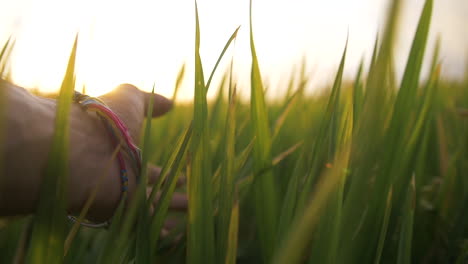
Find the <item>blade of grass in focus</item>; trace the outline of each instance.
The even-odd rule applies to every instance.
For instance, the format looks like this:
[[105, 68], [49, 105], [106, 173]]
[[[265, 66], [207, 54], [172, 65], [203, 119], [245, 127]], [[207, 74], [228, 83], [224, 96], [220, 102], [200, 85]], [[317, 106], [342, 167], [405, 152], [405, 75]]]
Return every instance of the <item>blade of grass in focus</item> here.
[[[235, 136], [236, 122], [235, 118], [236, 104], [236, 93], [235, 88], [232, 88], [232, 60], [231, 62], [229, 88], [229, 95], [228, 110], [224, 130], [223, 155], [222, 172], [220, 176], [220, 180], [218, 196], [218, 212], [216, 220], [217, 230], [216, 236], [217, 246], [217, 263], [227, 262], [230, 258], [232, 262], [232, 257], [227, 256], [231, 250], [231, 254], [236, 252], [237, 243], [231, 245], [231, 232], [235, 232], [237, 236], [237, 224], [232, 222], [233, 220], [237, 221], [238, 216], [232, 215], [239, 212], [234, 210], [235, 178]], [[236, 229], [232, 231], [230, 227], [235, 228]]]
[[188, 216], [187, 259], [189, 263], [215, 263], [213, 205], [212, 190], [211, 186], [212, 178], [209, 153], [210, 154], [207, 105], [206, 94], [207, 89], [204, 80], [202, 63], [199, 52], [200, 42], [200, 33], [197, 3], [195, 2], [196, 33], [195, 40], [195, 84], [194, 107], [193, 132], [191, 144], [188, 157], [189, 163], [187, 172], [188, 196], [189, 203]]
[[34, 222], [33, 230], [27, 260], [28, 263], [59, 263], [63, 261], [66, 222], [67, 196], [68, 158], [69, 132], [69, 116], [75, 84], [75, 64], [78, 41], [77, 35], [75, 41], [70, 57], [64, 79], [63, 80], [57, 104], [57, 108], [54, 135], [52, 141], [52, 145], [44, 175], [43, 181], [41, 185], [40, 197]]
[[154, 93], [155, 85], [153, 85], [152, 91], [148, 105], [146, 117], [146, 122], [144, 136], [142, 146], [142, 156], [141, 171], [139, 177], [140, 182], [138, 186], [137, 195], [140, 195], [139, 199], [141, 204], [139, 205], [138, 220], [136, 234], [136, 252], [135, 261], [138, 263], [151, 263], [151, 245], [150, 236], [148, 236], [147, 231], [150, 221], [148, 206], [152, 201], [148, 201], [146, 195], [146, 191], [148, 184], [148, 177], [147, 173], [148, 163], [148, 157], [150, 152], [151, 140], [151, 130], [154, 100]]
[[206, 92], [208, 92], [212, 79], [217, 68], [222, 58], [229, 47], [231, 45], [232, 41], [236, 39], [238, 31], [239, 31], [240, 27], [239, 25], [232, 34], [225, 45], [214, 67], [206, 84]]
[[252, 18], [252, 1], [250, 1], [250, 43], [252, 59], [251, 78], [251, 107], [252, 133], [256, 139], [253, 146], [254, 168], [254, 184], [253, 182], [255, 205], [255, 211], [257, 224], [257, 228], [264, 262], [269, 263], [274, 253], [277, 229], [278, 209], [278, 199], [276, 196], [276, 186], [272, 171], [270, 169], [272, 160], [271, 153], [271, 140], [268, 117], [264, 96], [264, 90], [253, 37]]
[[176, 186], [177, 181], [180, 175], [180, 171], [183, 164], [190, 141], [192, 134], [192, 125], [190, 125], [175, 146], [173, 153], [162, 169], [160, 178], [165, 181], [164, 186], [160, 186], [162, 182], [159, 182], [153, 186], [152, 192], [148, 201], [154, 201], [157, 190], [161, 190], [161, 195], [154, 209], [154, 213], [151, 220], [150, 233], [150, 240], [151, 260], [154, 261], [158, 240], [166, 218], [170, 202]]

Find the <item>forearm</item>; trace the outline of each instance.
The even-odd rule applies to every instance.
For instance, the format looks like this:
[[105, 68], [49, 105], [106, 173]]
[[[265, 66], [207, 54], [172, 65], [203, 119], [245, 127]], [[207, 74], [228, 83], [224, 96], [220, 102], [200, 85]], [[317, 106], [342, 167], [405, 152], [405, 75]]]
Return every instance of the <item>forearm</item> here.
[[[5, 215], [28, 214], [34, 212], [38, 201], [44, 169], [46, 165], [54, 131], [56, 103], [52, 100], [33, 96], [23, 89], [1, 81], [0, 85], [5, 86], [7, 98], [6, 111], [6, 127], [4, 172], [0, 175], [3, 181], [0, 204], [0, 214]], [[69, 159], [70, 168], [68, 178], [68, 196], [69, 212], [78, 213], [100, 176], [104, 173], [114, 147], [110, 142], [103, 126], [98, 119], [82, 110], [79, 105], [74, 104], [71, 109], [70, 120], [70, 130]], [[109, 174], [105, 175], [97, 197], [90, 213], [93, 218], [103, 220], [110, 217], [120, 198], [120, 181], [116, 162], [112, 161]], [[134, 185], [133, 180], [129, 183]]]

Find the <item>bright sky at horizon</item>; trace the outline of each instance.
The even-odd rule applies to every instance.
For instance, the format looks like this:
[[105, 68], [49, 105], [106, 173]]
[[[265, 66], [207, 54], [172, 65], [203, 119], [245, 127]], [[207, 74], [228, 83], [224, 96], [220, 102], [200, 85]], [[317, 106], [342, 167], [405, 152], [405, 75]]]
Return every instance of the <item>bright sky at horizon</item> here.
[[[89, 93], [96, 95], [108, 91], [120, 83], [132, 83], [144, 90], [150, 90], [154, 82], [158, 93], [171, 97], [176, 77], [181, 65], [186, 62], [186, 77], [179, 95], [183, 99], [190, 100], [193, 96], [194, 4], [192, 0], [155, 1], [147, 0], [129, 1], [59, 0], [0, 0], [0, 40], [2, 44], [12, 33], [17, 41], [12, 59], [13, 80], [20, 85], [30, 88], [37, 87], [44, 91], [56, 91], [60, 85], [75, 34], [79, 30], [80, 36], [77, 70], [79, 87], [85, 82]], [[303, 57], [307, 57], [307, 71], [313, 79], [309, 92], [331, 81], [336, 70], [349, 30], [349, 46], [345, 73], [347, 77], [352, 78], [361, 59], [369, 60], [376, 34], [382, 28], [388, 2], [384, 0], [359, 0], [354, 1], [338, 0], [319, 1], [293, 0], [253, 0], [253, 21], [254, 37], [263, 76], [271, 85], [269, 92], [270, 98], [283, 93], [290, 74], [297, 70]], [[249, 31], [249, 0], [198, 0], [201, 31], [201, 53], [206, 79], [214, 65], [224, 45], [237, 26], [241, 27], [235, 46], [231, 47], [214, 79], [216, 84], [234, 55], [234, 70], [243, 95], [249, 95], [250, 62]], [[442, 40], [442, 50], [441, 54], [445, 76], [456, 78], [463, 76], [468, 56], [468, 29], [467, 24], [468, 0], [435, 0], [433, 17], [427, 54], [431, 54], [433, 45], [439, 33]], [[403, 69], [424, 0], [406, 0], [404, 5], [395, 57], [398, 71]]]

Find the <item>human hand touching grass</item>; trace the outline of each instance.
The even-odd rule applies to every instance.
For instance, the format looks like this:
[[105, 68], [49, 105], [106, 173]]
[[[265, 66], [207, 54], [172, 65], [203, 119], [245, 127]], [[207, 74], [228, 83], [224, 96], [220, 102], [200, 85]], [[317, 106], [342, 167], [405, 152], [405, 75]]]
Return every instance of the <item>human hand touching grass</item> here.
[[[34, 96], [22, 88], [0, 79], [0, 88], [6, 90], [6, 127], [4, 172], [0, 172], [2, 181], [0, 196], [0, 215], [8, 216], [34, 213], [38, 202], [41, 184], [52, 141], [56, 108], [56, 100]], [[88, 219], [96, 221], [105, 221], [111, 218], [121, 198], [121, 184], [118, 165], [117, 161], [110, 161], [112, 153], [115, 149], [102, 122], [95, 114], [87, 112], [78, 104], [74, 103], [71, 108], [70, 121], [69, 175], [68, 184], [68, 210], [70, 214], [78, 215], [89, 196], [97, 184], [98, 180], [103, 176], [95, 198], [87, 214]], [[111, 92], [100, 97], [123, 122], [127, 127], [134, 142], [138, 143], [142, 125], [151, 94], [143, 92], [131, 84], [124, 84], [119, 86]], [[164, 97], [156, 94], [154, 98], [153, 117], [158, 117], [168, 112], [172, 106], [172, 102]], [[171, 204], [172, 209], [185, 210], [187, 206], [186, 196], [181, 194], [175, 194]], [[128, 169], [129, 187], [128, 191], [130, 199], [134, 194], [136, 189], [136, 175], [134, 170]], [[161, 171], [159, 167], [152, 166], [148, 167], [148, 180], [150, 184], [156, 181]], [[131, 168], [130, 159], [125, 159], [126, 166]], [[107, 164], [111, 164], [111, 168], [106, 168]]]

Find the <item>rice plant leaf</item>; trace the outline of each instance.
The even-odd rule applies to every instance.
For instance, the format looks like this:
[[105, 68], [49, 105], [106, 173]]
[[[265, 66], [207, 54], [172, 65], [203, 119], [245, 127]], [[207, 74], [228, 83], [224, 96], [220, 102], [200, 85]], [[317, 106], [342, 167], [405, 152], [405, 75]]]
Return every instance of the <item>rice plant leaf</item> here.
[[363, 61], [361, 61], [360, 65], [357, 72], [353, 87], [353, 125], [357, 124], [359, 119], [359, 116], [362, 110], [362, 107], [363, 93], [364, 95], [362, 81]]
[[215, 263], [213, 207], [212, 186], [212, 177], [210, 165], [210, 157], [207, 103], [206, 96], [207, 87], [205, 86], [202, 63], [199, 52], [200, 42], [200, 34], [197, 4], [195, 0], [196, 35], [195, 38], [195, 80], [194, 123], [192, 139], [188, 157], [189, 161], [189, 167], [187, 172], [189, 205], [188, 216], [187, 259], [189, 263]]
[[167, 175], [164, 186], [161, 189], [159, 185], [154, 185], [149, 201], [153, 201], [155, 199], [156, 191], [161, 190], [161, 195], [154, 209], [154, 213], [151, 222], [149, 234], [150, 234], [150, 249], [152, 253], [151, 260], [154, 261], [156, 250], [158, 246], [158, 240], [166, 218], [168, 210], [180, 173], [187, 151], [192, 133], [192, 125], [190, 125], [177, 143], [172, 155], [164, 166], [161, 172], [161, 177]]
[[[236, 252], [237, 243], [230, 246], [231, 232], [235, 232], [237, 237], [237, 223], [232, 223], [232, 221], [238, 221], [238, 215], [234, 217], [233, 213], [239, 213], [234, 211], [235, 173], [235, 142], [236, 121], [235, 117], [236, 111], [236, 90], [232, 86], [232, 79], [230, 78], [229, 89], [230, 93], [229, 96], [230, 100], [228, 105], [228, 109], [225, 123], [223, 148], [224, 152], [222, 171], [220, 178], [218, 197], [218, 212], [216, 220], [217, 230], [216, 228], [217, 259], [217, 263], [228, 262], [228, 259], [233, 259], [229, 255], [229, 250]], [[230, 77], [232, 76], [232, 66], [230, 69]], [[235, 228], [235, 230], [231, 230], [231, 228]]]
[[147, 229], [150, 223], [149, 210], [147, 210], [149, 201], [146, 198], [146, 192], [148, 181], [147, 169], [148, 165], [148, 159], [151, 143], [151, 130], [152, 122], [151, 122], [153, 114], [154, 94], [155, 85], [153, 85], [152, 91], [148, 105], [146, 117], [146, 122], [144, 136], [142, 146], [142, 161], [141, 165], [142, 167], [139, 178], [140, 181], [138, 187], [137, 195], [142, 195], [139, 199], [141, 203], [139, 207], [139, 211], [136, 240], [136, 254], [135, 261], [138, 263], [151, 263], [151, 259], [150, 238], [147, 234]]
[[185, 71], [186, 65], [185, 62], [181, 67], [178, 73], [176, 78], [176, 82], [172, 98], [173, 101], [176, 101], [179, 89], [180, 88], [185, 75]]
[[39, 203], [35, 218], [30, 247], [27, 258], [28, 263], [61, 263], [64, 255], [64, 247], [66, 222], [67, 196], [68, 158], [69, 132], [69, 116], [75, 84], [75, 64], [78, 41], [78, 36], [77, 36], [68, 62], [68, 66], [62, 84], [57, 104], [57, 108], [54, 133], [50, 152], [41, 187]]
[[228, 240], [227, 251], [225, 261], [226, 264], [234, 264], [238, 262], [236, 262], [237, 254], [238, 235], [239, 221], [239, 204], [237, 203], [232, 207], [232, 211], [229, 223]]
[[0, 52], [0, 78], [6, 78], [7, 72], [6, 73], [7, 65], [13, 49], [15, 45], [15, 40], [13, 40], [11, 35], [5, 43], [1, 51]]
[[273, 131], [272, 141], [274, 142], [278, 135], [280, 130], [283, 125], [285, 121], [287, 116], [297, 101], [298, 95], [300, 94], [300, 90], [297, 90], [291, 97], [287, 102], [283, 110], [277, 119], [274, 126]]
[[272, 173], [268, 168], [272, 166], [271, 147], [271, 138], [267, 110], [264, 97], [264, 89], [258, 61], [253, 37], [252, 20], [252, 1], [250, 1], [250, 43], [252, 59], [251, 78], [251, 115], [253, 136], [256, 138], [253, 149], [255, 179], [253, 185], [255, 192], [255, 207], [258, 233], [264, 262], [266, 263], [270, 262], [274, 252], [277, 229], [278, 212], [275, 180]]
[[377, 250], [374, 263], [377, 264], [382, 263], [380, 262], [384, 245], [387, 233], [388, 225], [388, 220], [389, 222], [391, 212], [393, 195], [393, 187], [390, 187], [390, 189], [388, 193], [386, 201], [385, 212], [382, 223], [380, 231], [379, 236], [377, 247]]
[[338, 127], [338, 123], [340, 112], [340, 100], [342, 79], [346, 60], [347, 48], [348, 39], [347, 39], [342, 55], [339, 67], [337, 72], [335, 78], [331, 93], [324, 113], [319, 125], [317, 138], [312, 146], [312, 159], [309, 163], [311, 164], [302, 188], [302, 191], [298, 199], [298, 210], [302, 211], [310, 193], [317, 174], [320, 173], [320, 169], [323, 168], [323, 163], [327, 163], [334, 158], [337, 143]]
[[211, 73], [207, 83], [206, 84], [206, 92], [208, 92], [212, 79], [217, 68], [222, 58], [234, 39], [236, 39], [238, 31], [239, 31], [240, 27], [239, 25], [232, 34], [225, 45]]
[[402, 228], [399, 241], [397, 263], [400, 264], [407, 264], [412, 263], [411, 258], [411, 253], [413, 237], [413, 231], [414, 213], [416, 200], [415, 185], [415, 178], [413, 175], [411, 183], [408, 187], [408, 191], [405, 203], [403, 207], [403, 219]]
[[305, 250], [309, 244], [324, 207], [329, 199], [331, 194], [338, 187], [340, 182], [344, 176], [344, 171], [348, 166], [350, 148], [349, 143], [339, 151], [334, 160], [333, 164], [336, 164], [332, 168], [324, 173], [315, 187], [315, 191], [313, 196], [302, 215], [294, 221], [289, 232], [285, 239], [279, 244], [274, 258], [272, 259], [273, 263], [288, 263], [292, 264], [297, 263], [301, 263], [303, 256]]

